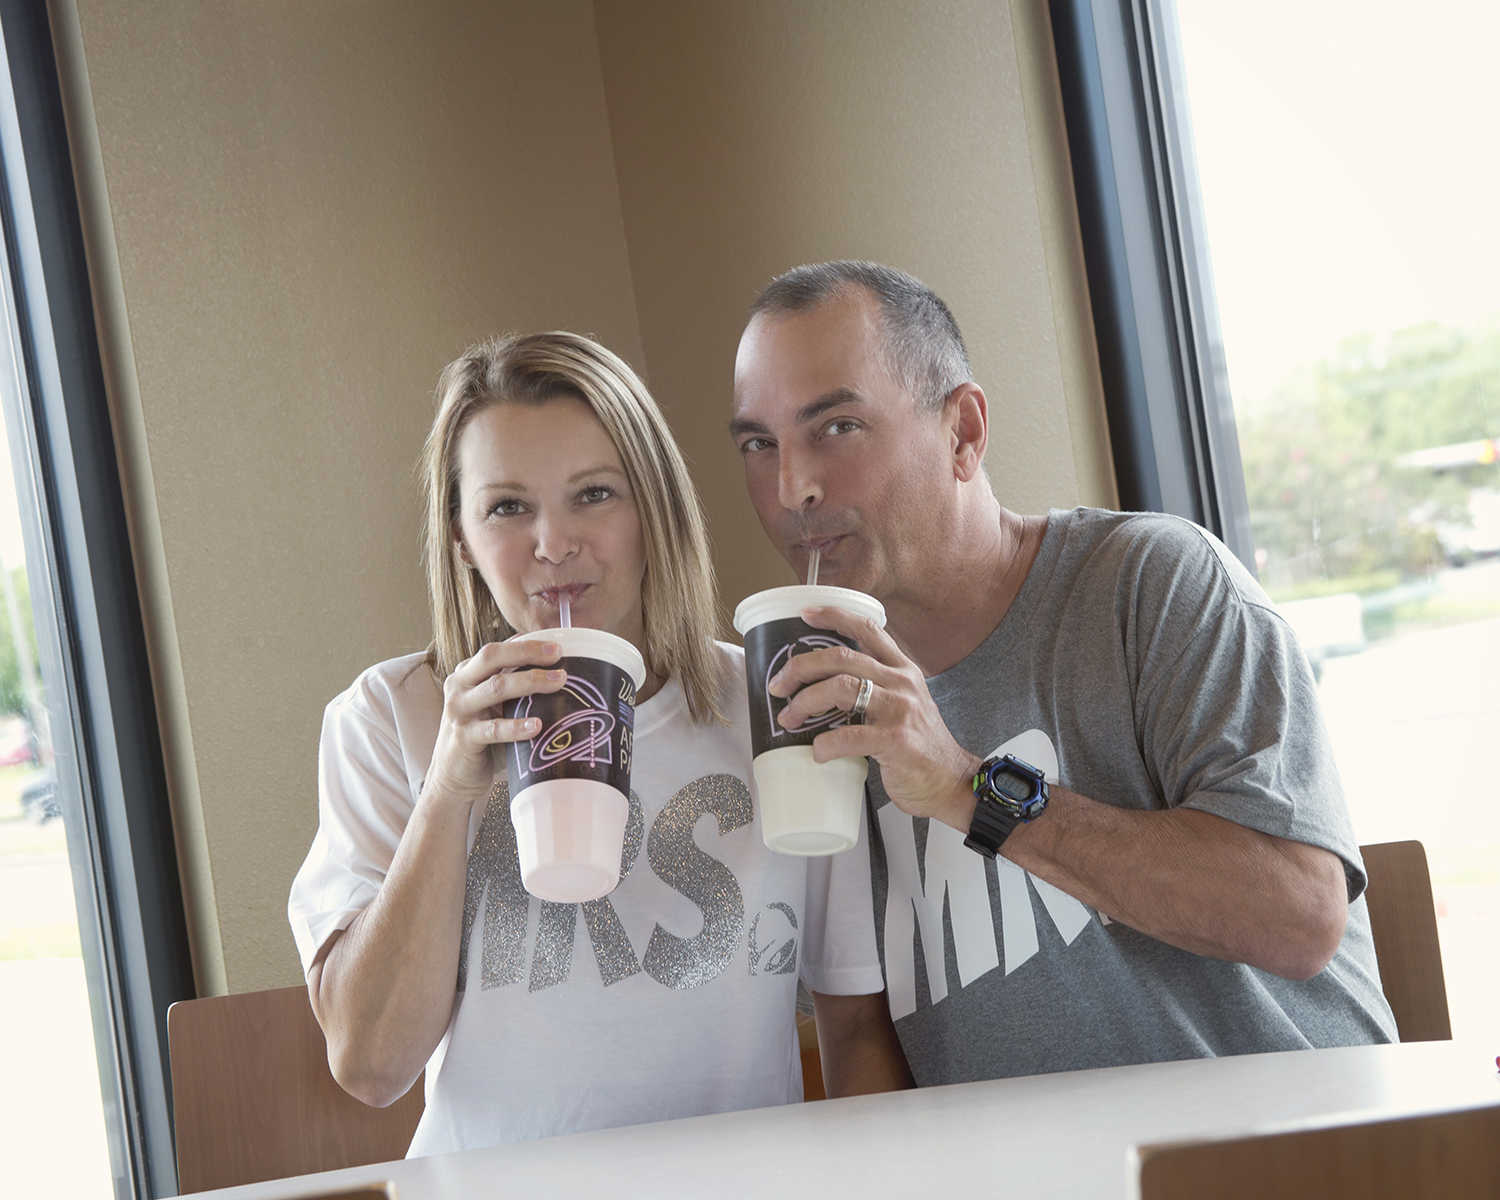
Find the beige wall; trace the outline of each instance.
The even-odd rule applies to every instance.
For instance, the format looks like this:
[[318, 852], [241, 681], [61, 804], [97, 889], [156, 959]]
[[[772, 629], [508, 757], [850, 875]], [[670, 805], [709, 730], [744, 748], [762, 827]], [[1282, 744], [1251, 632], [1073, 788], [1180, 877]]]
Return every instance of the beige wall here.
[[299, 978], [283, 914], [286, 886], [312, 835], [316, 732], [322, 705], [367, 663], [425, 641], [412, 464], [428, 419], [435, 372], [466, 340], [499, 327], [567, 326], [593, 332], [648, 371], [706, 494], [726, 599], [785, 575], [745, 505], [725, 426], [732, 354], [745, 304], [770, 275], [802, 259], [866, 255], [912, 269], [947, 297], [964, 327], [996, 417], [990, 465], [1001, 499], [1018, 508], [1114, 500], [1045, 16], [1038, 4], [654, 0], [408, 4], [398, 2], [116, 5], [106, 0], [54, 0], [53, 11], [152, 652], [200, 984], [208, 992], [274, 986]]
[[[436, 372], [466, 341], [500, 327], [579, 326], [639, 361], [640, 346], [589, 3], [231, 3], [78, 1], [53, 13], [73, 84], [86, 72], [97, 141], [80, 149], [81, 171], [94, 186], [89, 252], [100, 295], [154, 662], [168, 725], [166, 741], [201, 987], [240, 990], [295, 982], [299, 976], [284, 913], [286, 888], [315, 828], [315, 752], [322, 705], [368, 663], [426, 643], [412, 467], [429, 419]], [[72, 99], [74, 142], [87, 141], [84, 98]]]
[[599, 37], [640, 321], [654, 389], [687, 447], [708, 508], [726, 602], [788, 575], [746, 508], [738, 459], [726, 433], [733, 356], [747, 304], [770, 276], [800, 261], [869, 257], [911, 270], [944, 296], [960, 321], [994, 418], [988, 465], [1002, 503], [1028, 512], [1060, 504], [1114, 502], [1094, 356], [1086, 325], [1074, 212], [1043, 5], [1017, 0], [1028, 68], [1023, 71], [1008, 8], [986, 0], [921, 4], [900, 0], [763, 0], [753, 4], [683, 0], [598, 0]]

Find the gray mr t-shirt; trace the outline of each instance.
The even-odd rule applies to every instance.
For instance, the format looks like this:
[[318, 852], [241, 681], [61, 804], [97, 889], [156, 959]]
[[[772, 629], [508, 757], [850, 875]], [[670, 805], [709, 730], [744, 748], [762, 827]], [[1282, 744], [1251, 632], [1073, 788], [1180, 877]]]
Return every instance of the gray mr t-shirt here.
[[1363, 892], [1365, 879], [1304, 654], [1255, 581], [1219, 542], [1193, 524], [1166, 515], [1053, 510], [1041, 549], [1003, 622], [965, 660], [927, 682], [957, 742], [978, 755], [1013, 753], [1064, 786], [1100, 802], [1138, 809], [1194, 807], [1271, 835], [1327, 848], [1344, 861], [1350, 903], [1346, 933], [1331, 963], [1311, 981], [1292, 982], [1251, 967], [1193, 955], [1115, 922], [1005, 859], [988, 860], [963, 846], [963, 836], [944, 824], [913, 819], [890, 803], [872, 767], [869, 797], [875, 919], [893, 1019], [919, 1085], [1182, 1058], [1395, 1040], [1394, 1022], [1380, 988]]

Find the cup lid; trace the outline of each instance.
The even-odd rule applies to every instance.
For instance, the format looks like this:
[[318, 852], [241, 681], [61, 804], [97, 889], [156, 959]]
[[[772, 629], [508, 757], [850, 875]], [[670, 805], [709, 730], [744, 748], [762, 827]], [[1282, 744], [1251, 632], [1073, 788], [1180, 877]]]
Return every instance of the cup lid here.
[[531, 631], [516, 635], [509, 640], [517, 642], [555, 641], [560, 645], [564, 657], [594, 657], [611, 663], [630, 676], [635, 687], [641, 688], [645, 681], [645, 666], [643, 658], [635, 646], [627, 640], [604, 630], [576, 626], [568, 628], [555, 628]]
[[735, 629], [742, 635], [752, 628], [771, 620], [799, 617], [803, 609], [820, 606], [837, 607], [872, 620], [884, 628], [886, 617], [883, 605], [872, 596], [856, 590], [829, 585], [812, 585], [800, 584], [776, 587], [752, 594], [741, 601], [735, 610], [733, 621]]

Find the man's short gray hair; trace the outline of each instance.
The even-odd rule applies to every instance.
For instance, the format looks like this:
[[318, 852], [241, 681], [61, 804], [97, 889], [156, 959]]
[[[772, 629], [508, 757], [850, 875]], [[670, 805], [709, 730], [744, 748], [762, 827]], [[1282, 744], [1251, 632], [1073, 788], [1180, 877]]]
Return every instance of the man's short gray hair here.
[[749, 317], [806, 311], [853, 288], [864, 288], [879, 301], [883, 319], [883, 352], [887, 369], [915, 398], [920, 407], [937, 410], [955, 388], [973, 378], [961, 332], [948, 306], [933, 291], [910, 274], [882, 264], [857, 259], [799, 265], [773, 279], [752, 304]]

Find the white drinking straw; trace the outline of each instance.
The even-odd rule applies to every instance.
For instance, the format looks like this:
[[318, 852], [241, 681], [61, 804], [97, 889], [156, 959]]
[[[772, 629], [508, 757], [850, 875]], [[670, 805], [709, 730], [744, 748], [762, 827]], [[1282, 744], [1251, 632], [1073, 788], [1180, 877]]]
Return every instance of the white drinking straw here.
[[810, 555], [806, 580], [808, 586], [816, 585], [818, 577], [820, 558], [820, 550], [816, 547], [812, 547]]
[[565, 590], [560, 596], [559, 600], [560, 618], [560, 627], [566, 629], [571, 627], [570, 596]]

